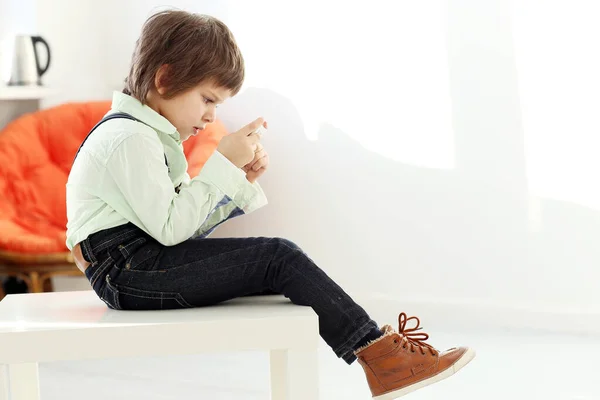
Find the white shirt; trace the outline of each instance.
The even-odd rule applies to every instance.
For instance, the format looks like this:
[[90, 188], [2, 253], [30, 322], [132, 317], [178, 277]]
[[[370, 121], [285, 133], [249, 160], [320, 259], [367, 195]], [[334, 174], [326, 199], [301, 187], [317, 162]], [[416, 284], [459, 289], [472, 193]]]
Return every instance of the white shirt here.
[[[197, 235], [207, 236], [218, 225], [226, 219], [251, 212], [267, 204], [263, 190], [258, 183], [251, 184], [245, 177], [245, 173], [216, 150], [209, 158], [198, 175], [191, 180], [187, 172], [187, 164], [179, 134], [168, 120], [134, 98], [115, 91], [111, 110], [107, 115], [116, 112], [125, 112], [142, 122], [119, 118], [105, 122], [94, 131], [82, 147], [71, 170], [67, 184], [67, 247], [70, 249], [93, 233], [130, 222], [142, 229], [162, 244], [168, 246], [177, 244]], [[168, 161], [168, 168], [165, 162], [165, 155]], [[179, 194], [174, 190], [179, 186]]]

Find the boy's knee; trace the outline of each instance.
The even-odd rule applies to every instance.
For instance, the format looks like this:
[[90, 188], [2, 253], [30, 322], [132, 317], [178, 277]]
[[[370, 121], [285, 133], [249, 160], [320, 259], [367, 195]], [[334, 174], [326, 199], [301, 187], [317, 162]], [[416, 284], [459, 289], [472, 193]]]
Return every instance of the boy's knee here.
[[303, 252], [301, 248], [295, 243], [289, 240], [284, 238], [280, 238], [281, 244], [293, 250]]
[[283, 238], [274, 238], [272, 239], [277, 245], [277, 246], [283, 250], [287, 250], [303, 252], [302, 250], [298, 245], [291, 241], [287, 239]]

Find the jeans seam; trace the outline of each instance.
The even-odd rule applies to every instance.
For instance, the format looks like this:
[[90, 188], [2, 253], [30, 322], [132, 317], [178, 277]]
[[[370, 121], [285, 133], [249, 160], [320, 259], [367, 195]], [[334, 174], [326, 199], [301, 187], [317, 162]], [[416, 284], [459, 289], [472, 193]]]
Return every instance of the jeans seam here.
[[121, 310], [122, 308], [120, 304], [119, 298], [119, 291], [117, 287], [111, 282], [109, 277], [107, 275], [107, 281], [106, 283], [107, 289], [110, 293], [114, 307], [117, 310]]
[[110, 265], [112, 261], [112, 257], [108, 257], [105, 261], [100, 264], [97, 269], [93, 274], [90, 279], [90, 283], [92, 287], [93, 287], [98, 278], [106, 271]]
[[94, 264], [97, 260], [92, 250], [91, 244], [89, 243], [89, 239], [86, 239], [81, 242], [82, 252], [82, 254], [84, 250], [86, 254], [89, 258], [90, 263]]

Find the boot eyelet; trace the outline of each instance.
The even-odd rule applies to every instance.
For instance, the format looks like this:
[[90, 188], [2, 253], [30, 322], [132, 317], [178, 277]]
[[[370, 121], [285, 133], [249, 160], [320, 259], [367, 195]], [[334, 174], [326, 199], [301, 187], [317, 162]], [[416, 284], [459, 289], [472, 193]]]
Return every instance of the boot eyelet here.
[[394, 343], [398, 344], [398, 339], [394, 339]]
[[411, 353], [415, 353], [415, 352], [414, 348], [412, 351], [411, 349]]

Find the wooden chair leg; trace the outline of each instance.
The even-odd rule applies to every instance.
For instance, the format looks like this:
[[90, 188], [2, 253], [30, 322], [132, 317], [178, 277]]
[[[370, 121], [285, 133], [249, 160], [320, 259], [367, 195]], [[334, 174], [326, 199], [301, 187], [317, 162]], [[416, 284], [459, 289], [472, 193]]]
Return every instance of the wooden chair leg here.
[[39, 273], [35, 272], [31, 272], [30, 274], [29, 272], [29, 280], [28, 284], [30, 293], [42, 293], [43, 291], [43, 283]]
[[53, 279], [49, 276], [45, 276], [43, 280], [43, 291], [46, 292], [53, 292], [54, 290], [52, 280]]

